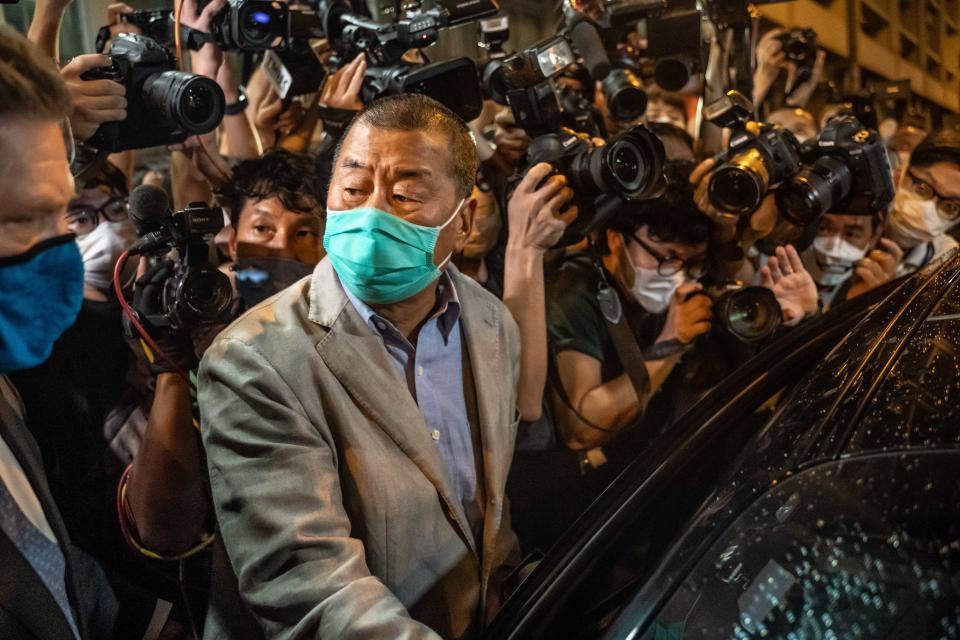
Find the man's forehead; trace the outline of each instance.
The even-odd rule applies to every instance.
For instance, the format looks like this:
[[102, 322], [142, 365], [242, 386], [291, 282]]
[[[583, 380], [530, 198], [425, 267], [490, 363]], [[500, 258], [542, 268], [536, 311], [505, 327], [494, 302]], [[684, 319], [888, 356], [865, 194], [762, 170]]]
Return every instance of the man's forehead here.
[[341, 149], [339, 160], [341, 166], [348, 165], [370, 167], [386, 163], [395, 164], [402, 163], [428, 166], [442, 162], [445, 156], [436, 152], [447, 147], [445, 137], [439, 130], [429, 129], [408, 131], [378, 128], [359, 122], [350, 131]]

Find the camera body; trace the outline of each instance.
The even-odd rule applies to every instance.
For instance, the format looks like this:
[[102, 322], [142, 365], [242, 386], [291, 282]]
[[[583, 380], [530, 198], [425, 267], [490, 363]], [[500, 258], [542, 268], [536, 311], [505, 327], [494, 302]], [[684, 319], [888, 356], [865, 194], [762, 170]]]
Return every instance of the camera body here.
[[877, 132], [866, 128], [854, 116], [840, 116], [829, 121], [814, 143], [806, 144], [803, 151], [805, 165], [801, 171], [777, 191], [778, 208], [788, 220], [799, 226], [810, 225], [825, 213], [852, 215], [870, 215], [886, 209], [894, 198], [894, 185], [888, 155], [882, 140]]
[[287, 3], [276, 0], [230, 0], [226, 7], [214, 17], [211, 23], [211, 34], [222, 49], [230, 51], [253, 52], [286, 47], [294, 40], [324, 37], [322, 18], [317, 12], [310, 9], [290, 9]]
[[757, 208], [771, 187], [792, 177], [801, 169], [800, 144], [791, 132], [778, 126], [749, 120], [753, 110], [751, 102], [737, 91], [729, 91], [727, 95], [705, 107], [703, 111], [704, 119], [718, 126], [733, 129], [728, 150], [718, 157], [721, 162], [716, 168], [708, 186], [708, 193], [711, 204], [719, 211], [731, 215], [749, 215]]
[[179, 143], [190, 135], [206, 133], [216, 128], [223, 118], [225, 106], [224, 94], [216, 82], [208, 78], [176, 70], [175, 58], [163, 47], [144, 35], [120, 34], [114, 42], [110, 54], [112, 65], [89, 70], [81, 76], [83, 80], [110, 79], [125, 85], [128, 107], [126, 121], [103, 123], [88, 142], [93, 147], [111, 152]]
[[552, 79], [576, 62], [576, 57], [568, 41], [563, 36], [559, 35], [543, 40], [524, 50], [507, 57], [490, 75], [488, 85], [489, 95], [502, 104], [509, 104], [513, 112], [517, 125], [532, 136], [547, 134], [557, 131], [563, 125], [563, 113]]
[[574, 202], [579, 208], [578, 220], [568, 226], [558, 246], [565, 246], [576, 243], [588, 233], [600, 228], [630, 202], [649, 200], [661, 196], [666, 185], [663, 173], [665, 154], [661, 141], [640, 124], [624, 133], [595, 148], [583, 137], [567, 132], [545, 134], [534, 139], [528, 148], [522, 174], [513, 179], [511, 186], [515, 186], [530, 167], [542, 162], [552, 163], [556, 173], [564, 175], [575, 194]]
[[[152, 10], [144, 10], [122, 13], [118, 17], [119, 24], [133, 24], [140, 29], [141, 34], [155, 41], [162, 46], [168, 48], [173, 47], [173, 23], [172, 19], [173, 11], [169, 9], [156, 9]], [[99, 53], [103, 53], [107, 42], [111, 36], [111, 25], [105, 25], [99, 29], [95, 43], [95, 50]]]
[[795, 86], [802, 84], [810, 79], [817, 56], [817, 36], [815, 30], [796, 28], [779, 35], [777, 39], [782, 43], [782, 50], [787, 61], [795, 64], [797, 71]]
[[195, 202], [182, 210], [151, 221], [149, 225], [137, 224], [138, 233], [144, 237], [149, 232], [155, 239], [143, 254], [162, 258], [175, 248], [179, 256], [173, 273], [164, 284], [161, 295], [162, 316], [147, 318], [156, 326], [168, 326], [180, 330], [203, 324], [214, 324], [227, 320], [233, 301], [233, 289], [228, 277], [209, 261], [210, 239], [223, 228], [223, 211], [217, 207], [210, 207], [201, 202]]

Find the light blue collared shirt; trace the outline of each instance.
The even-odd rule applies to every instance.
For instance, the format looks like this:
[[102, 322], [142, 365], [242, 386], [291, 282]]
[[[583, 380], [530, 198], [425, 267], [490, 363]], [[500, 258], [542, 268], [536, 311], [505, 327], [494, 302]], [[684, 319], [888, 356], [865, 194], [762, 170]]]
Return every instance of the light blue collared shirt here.
[[348, 299], [370, 328], [380, 337], [400, 379], [404, 381], [420, 409], [432, 439], [435, 443], [455, 494], [462, 504], [476, 539], [482, 530], [483, 513], [478, 494], [476, 458], [464, 391], [462, 336], [460, 326], [460, 304], [455, 287], [448, 274], [444, 272], [438, 285], [438, 310], [421, 326], [415, 348], [389, 320], [381, 316], [344, 287]]

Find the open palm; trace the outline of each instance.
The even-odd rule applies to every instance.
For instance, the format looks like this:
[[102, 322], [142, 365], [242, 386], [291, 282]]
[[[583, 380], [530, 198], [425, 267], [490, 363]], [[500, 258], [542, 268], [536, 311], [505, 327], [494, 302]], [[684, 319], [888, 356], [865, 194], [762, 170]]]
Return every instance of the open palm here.
[[775, 256], [771, 256], [767, 264], [761, 270], [761, 285], [773, 292], [780, 305], [786, 323], [793, 324], [800, 321], [803, 317], [816, 311], [818, 307], [818, 294], [815, 282], [805, 268], [795, 248], [791, 244], [784, 247], [777, 247]]

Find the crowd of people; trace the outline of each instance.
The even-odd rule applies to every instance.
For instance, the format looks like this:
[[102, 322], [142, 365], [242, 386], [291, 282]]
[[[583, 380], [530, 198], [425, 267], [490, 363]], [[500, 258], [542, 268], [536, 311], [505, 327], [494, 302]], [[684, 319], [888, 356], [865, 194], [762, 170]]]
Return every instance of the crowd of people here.
[[[6, 639], [207, 638], [465, 638], [479, 635], [529, 566], [533, 551], [545, 551], [627, 465], [643, 458], [683, 413], [749, 358], [801, 324], [951, 254], [960, 225], [960, 130], [888, 116], [881, 163], [871, 165], [870, 210], [836, 206], [801, 224], [786, 214], [774, 184], [741, 216], [720, 209], [712, 181], [732, 160], [725, 147], [705, 143], [696, 99], [645, 83], [647, 109], [634, 119], [617, 118], [582, 65], [573, 65], [550, 82], [576, 94], [591, 117], [564, 120], [569, 141], [597, 155], [621, 135], [648, 135], [655, 163], [649, 190], [599, 215], [599, 165], [579, 173], [559, 161], [534, 162], [539, 133], [524, 129], [512, 108], [489, 99], [470, 123], [430, 96], [402, 93], [364, 100], [367, 55], [330, 65], [317, 92], [283, 99], [260, 65], [241, 65], [209, 34], [228, 0], [178, 2], [176, 18], [197, 43], [182, 52], [191, 72], [214, 81], [224, 96], [224, 116], [214, 130], [168, 145], [105, 152], [91, 147], [104, 126], [129, 119], [135, 101], [119, 80], [90, 74], [112, 65], [111, 46], [142, 29], [126, 4], [112, 5], [95, 52], [60, 61], [57, 35], [69, 0], [39, 0], [28, 35], [0, 29], [0, 636]], [[806, 110], [823, 79], [824, 51], [801, 80], [774, 29], [756, 42], [750, 132], [760, 128], [811, 150], [822, 132], [859, 116], [853, 104], [828, 100], [819, 114]], [[751, 291], [779, 320], [757, 340], [737, 336], [717, 301], [730, 292]]]

